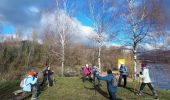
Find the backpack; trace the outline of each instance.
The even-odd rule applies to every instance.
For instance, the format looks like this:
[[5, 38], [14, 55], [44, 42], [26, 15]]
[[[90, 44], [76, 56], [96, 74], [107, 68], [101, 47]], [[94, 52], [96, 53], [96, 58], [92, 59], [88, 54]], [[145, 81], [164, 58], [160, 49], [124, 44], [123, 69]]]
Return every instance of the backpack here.
[[26, 82], [29, 77], [25, 77], [20, 83], [20, 87], [23, 88], [29, 84], [26, 84]]
[[118, 79], [117, 81], [116, 77], [113, 77], [111, 81], [113, 87], [117, 87], [118, 85]]

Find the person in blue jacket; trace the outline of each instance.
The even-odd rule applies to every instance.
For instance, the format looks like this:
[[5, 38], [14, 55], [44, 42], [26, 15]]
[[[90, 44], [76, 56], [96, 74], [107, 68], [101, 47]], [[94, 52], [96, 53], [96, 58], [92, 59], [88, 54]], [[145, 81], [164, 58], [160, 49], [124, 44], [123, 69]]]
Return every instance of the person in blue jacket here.
[[25, 85], [23, 87], [23, 92], [21, 97], [17, 97], [19, 98], [16, 100], [22, 100], [31, 94], [32, 94], [32, 96], [31, 100], [37, 100], [36, 93], [34, 85], [37, 83], [38, 77], [36, 76], [36, 72], [32, 71], [31, 70], [28, 74], [27, 78], [25, 82]]
[[119, 79], [118, 86], [121, 86], [121, 82], [122, 78], [124, 79], [124, 83], [123, 87], [126, 87], [127, 81], [128, 71], [127, 67], [123, 64], [122, 63], [119, 69], [120, 74]]
[[96, 76], [99, 80], [103, 80], [106, 81], [107, 85], [107, 89], [110, 97], [110, 100], [116, 100], [116, 97], [117, 87], [113, 87], [112, 82], [112, 81], [114, 77], [111, 70], [109, 70], [111, 69], [107, 70], [107, 76], [101, 77], [103, 76], [99, 76], [98, 72], [96, 75]]

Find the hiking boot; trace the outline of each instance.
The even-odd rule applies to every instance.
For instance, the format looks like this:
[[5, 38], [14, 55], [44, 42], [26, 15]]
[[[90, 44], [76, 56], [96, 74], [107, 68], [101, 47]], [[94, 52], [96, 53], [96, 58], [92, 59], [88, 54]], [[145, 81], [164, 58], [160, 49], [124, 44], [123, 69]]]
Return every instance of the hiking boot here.
[[140, 91], [136, 93], [137, 96], [141, 96], [142, 94], [142, 92]]
[[139, 93], [136, 93], [137, 96], [141, 96], [143, 94]]
[[158, 99], [158, 96], [154, 96], [154, 99]]
[[31, 98], [31, 100], [37, 100], [37, 98]]
[[156, 100], [158, 97], [158, 93], [157, 95], [156, 91], [153, 91], [153, 95]]
[[154, 99], [158, 99], [158, 95], [156, 93], [152, 95], [154, 96]]

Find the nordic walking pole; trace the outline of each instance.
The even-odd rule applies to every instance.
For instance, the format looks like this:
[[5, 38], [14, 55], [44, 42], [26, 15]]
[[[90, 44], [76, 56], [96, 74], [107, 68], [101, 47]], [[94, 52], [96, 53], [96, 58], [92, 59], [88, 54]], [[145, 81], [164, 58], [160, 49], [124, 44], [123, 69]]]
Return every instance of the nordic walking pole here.
[[[138, 75], [138, 78], [134, 85], [134, 93], [136, 93], [140, 87], [140, 77]], [[136, 82], [137, 82], [137, 83], [136, 84]]]
[[136, 93], [136, 86], [137, 88], [136, 83], [137, 81], [136, 80], [132, 81], [134, 82], [134, 93]]
[[141, 77], [139, 77], [138, 82], [138, 89], [140, 89], [140, 85], [142, 81], [141, 82]]
[[94, 75], [94, 84], [95, 94], [96, 96], [96, 83], [95, 76], [95, 72]]
[[53, 83], [55, 87], [55, 75], [53, 73]]
[[49, 82], [48, 75], [47, 73], [47, 77], [48, 87], [47, 94], [49, 94]]

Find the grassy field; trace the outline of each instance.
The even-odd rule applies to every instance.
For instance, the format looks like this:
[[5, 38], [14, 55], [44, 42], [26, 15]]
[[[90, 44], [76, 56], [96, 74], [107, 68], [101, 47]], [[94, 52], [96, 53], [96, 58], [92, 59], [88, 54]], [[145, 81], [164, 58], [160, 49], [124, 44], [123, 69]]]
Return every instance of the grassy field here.
[[[39, 100], [108, 100], [108, 96], [106, 87], [106, 83], [104, 82], [102, 82], [102, 84], [101, 89], [98, 89], [95, 93], [95, 90], [93, 86], [94, 85], [87, 81], [84, 83], [82, 82], [80, 78], [74, 77], [76, 78], [57, 78], [56, 85], [53, 87], [51, 87], [42, 92], [40, 96], [39, 95]], [[127, 87], [128, 88], [121, 88], [123, 87], [118, 88], [118, 91], [117, 96], [118, 100], [153, 100], [153, 98], [151, 95], [151, 91], [146, 88], [145, 89], [144, 93], [142, 96], [138, 96], [134, 95], [133, 88], [133, 84], [131, 83], [129, 83]], [[162, 90], [159, 90], [158, 92], [159, 96], [159, 100], [170, 100], [170, 92]]]
[[[108, 100], [108, 96], [106, 87], [106, 83], [102, 81], [102, 84], [101, 89], [97, 89], [97, 91], [94, 90], [93, 84], [87, 81], [83, 83], [81, 79], [79, 77], [75, 77], [67, 78], [69, 77], [65, 77], [63, 78], [56, 78], [55, 86], [47, 88], [43, 90], [38, 98], [40, 100]], [[151, 95], [151, 91], [147, 89], [146, 87], [143, 95], [138, 97], [139, 96], [134, 95], [133, 88], [133, 84], [130, 82], [129, 81], [127, 88], [125, 88], [119, 87], [118, 90], [117, 96], [118, 100], [153, 100], [153, 98]], [[17, 81], [10, 81], [12, 82], [1, 83], [0, 92], [0, 100], [9, 100], [10, 97], [12, 92], [19, 88], [19, 82]], [[170, 100], [170, 91], [158, 90], [159, 100]]]

